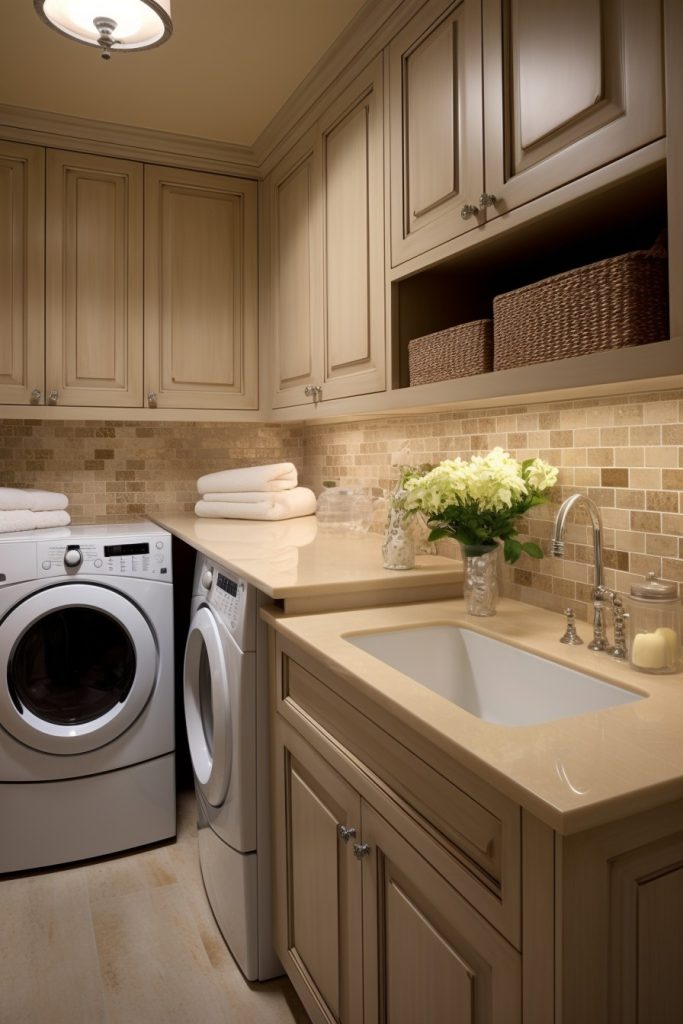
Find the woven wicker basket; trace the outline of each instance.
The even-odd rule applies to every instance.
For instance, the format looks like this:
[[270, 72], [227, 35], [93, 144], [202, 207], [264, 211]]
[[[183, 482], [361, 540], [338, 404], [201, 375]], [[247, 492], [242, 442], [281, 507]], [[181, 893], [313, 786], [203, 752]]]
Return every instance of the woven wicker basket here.
[[651, 250], [631, 252], [548, 278], [536, 283], [495, 297], [493, 301], [494, 323], [494, 369], [498, 370], [551, 360], [568, 358], [602, 350], [631, 346], [662, 340], [668, 336], [667, 251], [657, 244]]
[[493, 341], [492, 320], [486, 319], [454, 326], [445, 330], [413, 339], [408, 344], [410, 386], [473, 375], [491, 371], [493, 359]]

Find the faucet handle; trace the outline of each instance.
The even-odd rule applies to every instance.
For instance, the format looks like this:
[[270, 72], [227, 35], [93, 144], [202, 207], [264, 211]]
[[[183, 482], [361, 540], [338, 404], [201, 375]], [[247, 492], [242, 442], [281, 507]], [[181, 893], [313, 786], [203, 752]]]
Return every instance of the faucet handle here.
[[564, 634], [560, 639], [560, 643], [571, 645], [579, 645], [583, 644], [583, 640], [578, 635], [576, 631], [575, 618], [574, 610], [570, 607], [565, 609], [565, 614], [567, 619], [566, 630]]
[[619, 660], [626, 660], [628, 656], [628, 652], [626, 638], [626, 626], [630, 615], [624, 611], [623, 603], [618, 594], [615, 594], [612, 600], [613, 608], [614, 636], [614, 646], [607, 648], [607, 653]]

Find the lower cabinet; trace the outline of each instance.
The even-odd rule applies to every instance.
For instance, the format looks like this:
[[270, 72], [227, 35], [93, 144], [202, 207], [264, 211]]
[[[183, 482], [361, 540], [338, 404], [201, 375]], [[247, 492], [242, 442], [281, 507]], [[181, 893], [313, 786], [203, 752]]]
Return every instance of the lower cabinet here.
[[[313, 1021], [353, 1024], [443, 1024], [448, 1020], [464, 1024], [513, 1024], [522, 1020], [520, 955], [444, 878], [428, 858], [429, 835], [422, 849], [409, 816], [397, 803], [391, 815], [381, 814], [353, 785], [354, 772], [363, 772], [332, 742], [325, 758], [285, 721], [275, 721], [276, 949]], [[410, 829], [412, 843], [403, 836]]]

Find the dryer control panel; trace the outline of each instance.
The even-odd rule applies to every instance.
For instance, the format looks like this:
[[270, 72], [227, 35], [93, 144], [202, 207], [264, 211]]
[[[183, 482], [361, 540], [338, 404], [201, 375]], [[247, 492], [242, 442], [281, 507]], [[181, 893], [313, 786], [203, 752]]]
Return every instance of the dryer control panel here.
[[212, 566], [212, 577], [210, 589], [206, 602], [225, 625], [241, 650], [247, 652], [255, 649], [255, 593], [253, 588], [243, 580], [230, 574], [220, 567]]

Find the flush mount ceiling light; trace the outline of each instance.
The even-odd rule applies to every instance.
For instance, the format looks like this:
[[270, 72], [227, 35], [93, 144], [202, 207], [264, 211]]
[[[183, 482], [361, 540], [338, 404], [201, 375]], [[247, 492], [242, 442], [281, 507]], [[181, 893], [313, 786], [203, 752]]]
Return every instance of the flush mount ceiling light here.
[[34, 0], [34, 8], [43, 21], [60, 33], [85, 44], [99, 47], [103, 59], [110, 59], [113, 52], [149, 49], [160, 45], [168, 39], [172, 32], [170, 0]]

